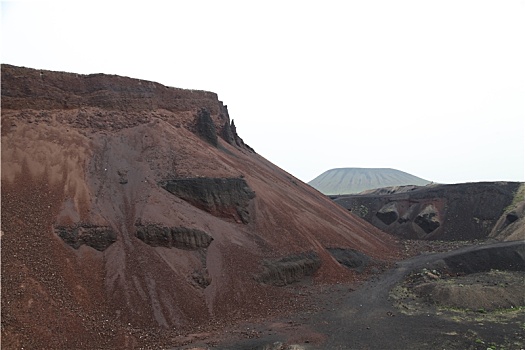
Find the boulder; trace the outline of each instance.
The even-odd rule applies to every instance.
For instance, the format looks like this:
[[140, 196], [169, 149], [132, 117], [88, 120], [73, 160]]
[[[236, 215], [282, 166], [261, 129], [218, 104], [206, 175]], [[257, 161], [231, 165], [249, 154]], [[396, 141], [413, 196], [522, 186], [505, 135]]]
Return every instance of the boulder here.
[[428, 205], [418, 214], [414, 220], [414, 223], [418, 225], [424, 232], [428, 234], [432, 232], [438, 228], [441, 224], [439, 217], [439, 213], [437, 209], [436, 209], [434, 205]]
[[389, 225], [395, 222], [399, 218], [399, 214], [395, 202], [391, 202], [382, 207], [376, 214], [376, 215], [384, 224]]

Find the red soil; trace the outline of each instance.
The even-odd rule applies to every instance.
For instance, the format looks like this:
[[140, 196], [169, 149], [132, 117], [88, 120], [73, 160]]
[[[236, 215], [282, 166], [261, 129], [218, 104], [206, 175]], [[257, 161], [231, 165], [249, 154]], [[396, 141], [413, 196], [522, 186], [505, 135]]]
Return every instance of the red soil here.
[[[289, 289], [256, 283], [253, 276], [261, 271], [263, 260], [314, 250], [322, 258], [322, 266], [313, 277], [314, 283], [352, 282], [357, 275], [338, 263], [324, 248], [352, 248], [381, 261], [391, 261], [400, 254], [398, 247], [392, 239], [371, 225], [349, 213], [315, 190], [244, 147], [232, 146], [219, 137], [219, 148], [212, 147], [193, 132], [195, 115], [201, 106], [209, 109], [218, 131], [229, 119], [225, 108], [214, 93], [167, 88], [159, 84], [115, 76], [97, 75], [89, 76], [36, 70], [2, 65], [2, 267], [2, 348], [134, 348], [172, 342], [173, 337], [207, 329], [216, 329], [255, 317], [262, 317], [299, 308], [301, 303], [293, 301]], [[256, 195], [250, 204], [251, 222], [246, 225], [211, 215], [170, 194], [158, 185], [159, 181], [179, 177], [237, 177], [242, 175]], [[204, 289], [192, 283], [192, 272], [204, 267], [199, 252], [148, 246], [134, 236], [137, 221], [200, 229], [214, 238], [206, 253], [205, 264], [212, 282]], [[75, 251], [54, 233], [53, 226], [87, 223], [112, 227], [117, 233], [117, 241], [103, 252], [84, 246]], [[118, 181], [121, 173], [126, 173], [128, 182], [124, 185]]]

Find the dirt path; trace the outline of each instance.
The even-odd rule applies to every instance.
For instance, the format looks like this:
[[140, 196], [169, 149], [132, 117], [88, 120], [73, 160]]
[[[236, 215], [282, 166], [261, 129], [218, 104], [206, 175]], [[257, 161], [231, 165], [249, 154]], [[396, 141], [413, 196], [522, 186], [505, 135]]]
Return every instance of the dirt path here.
[[524, 348], [525, 328], [525, 312], [521, 311], [487, 315], [478, 313], [453, 310], [444, 310], [428, 304], [416, 313], [408, 314], [394, 306], [389, 294], [392, 288], [412, 272], [432, 265], [441, 260], [466, 253], [481, 254], [488, 249], [496, 248], [523, 249], [525, 242], [506, 242], [464, 248], [449, 252], [420, 255], [398, 263], [395, 268], [370, 280], [354, 291], [344, 285], [337, 286], [314, 297], [317, 310], [307, 310], [289, 319], [260, 324], [249, 324], [243, 325], [242, 331], [232, 332], [230, 340], [225, 340], [212, 348], [221, 349], [288, 349], [287, 344], [296, 344], [295, 349], [486, 349], [520, 349]]

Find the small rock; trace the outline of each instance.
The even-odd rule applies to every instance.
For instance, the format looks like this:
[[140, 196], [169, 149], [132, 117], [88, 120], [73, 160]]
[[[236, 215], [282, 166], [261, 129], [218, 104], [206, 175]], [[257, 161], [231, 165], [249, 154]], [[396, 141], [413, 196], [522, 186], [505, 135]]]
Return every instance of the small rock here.
[[436, 280], [439, 279], [439, 276], [436, 275], [430, 272], [427, 272], [426, 275], [427, 276], [432, 279]]

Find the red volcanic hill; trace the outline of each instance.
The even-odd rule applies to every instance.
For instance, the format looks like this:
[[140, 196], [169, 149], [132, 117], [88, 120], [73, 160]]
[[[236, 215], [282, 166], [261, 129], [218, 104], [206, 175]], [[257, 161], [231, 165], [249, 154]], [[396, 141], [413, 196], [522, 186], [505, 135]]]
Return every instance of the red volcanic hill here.
[[198, 327], [220, 326], [255, 316], [262, 316], [299, 306], [290, 297], [290, 289], [281, 287], [310, 276], [313, 283], [330, 283], [357, 278], [351, 267], [359, 266], [360, 257], [389, 260], [398, 252], [391, 238], [261, 157], [241, 141], [225, 107], [212, 92], [178, 89], [147, 81], [102, 74], [86, 75], [36, 70], [2, 64], [2, 213], [2, 286], [2, 348], [48, 348], [59, 349], [128, 348], [146, 345], [164, 335], [182, 334]]

